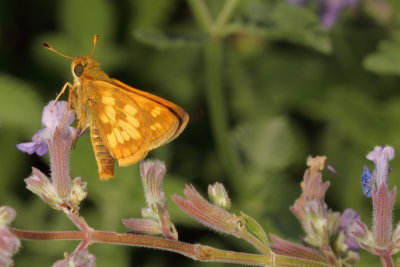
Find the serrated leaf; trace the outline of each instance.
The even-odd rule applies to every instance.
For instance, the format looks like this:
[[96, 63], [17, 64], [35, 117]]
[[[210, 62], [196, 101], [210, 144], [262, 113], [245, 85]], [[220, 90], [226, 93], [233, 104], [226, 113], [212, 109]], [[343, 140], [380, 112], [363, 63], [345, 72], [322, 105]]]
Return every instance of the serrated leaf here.
[[400, 75], [400, 30], [393, 33], [391, 38], [387, 40], [384, 40], [379, 43], [377, 52], [371, 54], [366, 57], [363, 62], [363, 65], [367, 70], [381, 74], [385, 74]]
[[204, 43], [207, 39], [205, 35], [199, 34], [186, 35], [180, 34], [179, 35], [175, 34], [169, 34], [154, 30], [153, 31], [149, 30], [134, 30], [134, 36], [138, 41], [143, 43], [149, 45], [153, 46], [159, 49], [189, 47], [198, 46]]

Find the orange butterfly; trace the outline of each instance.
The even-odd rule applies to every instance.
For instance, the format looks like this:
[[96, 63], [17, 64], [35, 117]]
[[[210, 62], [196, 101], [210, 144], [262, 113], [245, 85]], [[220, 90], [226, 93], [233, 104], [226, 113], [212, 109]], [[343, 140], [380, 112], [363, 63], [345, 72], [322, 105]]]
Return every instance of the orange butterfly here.
[[95, 35], [93, 50], [91, 56], [71, 57], [58, 52], [47, 43], [42, 44], [48, 49], [64, 57], [72, 59], [71, 69], [74, 80], [73, 84], [66, 82], [56, 100], [69, 88], [68, 105], [75, 110], [78, 119], [77, 132], [81, 133], [90, 127], [91, 139], [98, 167], [100, 179], [108, 179], [114, 177], [114, 160], [118, 160], [119, 166], [126, 166], [136, 163], [145, 157], [149, 151], [169, 142], [178, 136], [187, 125], [189, 118], [188, 114], [180, 107], [171, 102], [146, 92], [133, 88], [116, 79], [111, 78], [100, 68], [100, 64], [93, 59], [96, 48], [98, 35]]

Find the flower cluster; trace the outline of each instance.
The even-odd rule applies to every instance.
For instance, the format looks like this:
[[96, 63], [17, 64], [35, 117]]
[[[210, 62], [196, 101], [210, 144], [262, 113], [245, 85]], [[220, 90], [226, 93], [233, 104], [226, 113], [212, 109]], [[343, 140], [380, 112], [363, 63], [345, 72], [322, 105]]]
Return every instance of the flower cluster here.
[[75, 112], [68, 110], [68, 103], [64, 101], [51, 102], [43, 108], [42, 123], [45, 126], [32, 137], [32, 142], [18, 144], [17, 148], [24, 152], [31, 154], [35, 153], [41, 156], [49, 151], [51, 167], [51, 175], [50, 179], [44, 174], [37, 169], [33, 167], [32, 175], [25, 180], [28, 189], [40, 197], [54, 209], [62, 210], [66, 209], [73, 211], [77, 209], [80, 203], [86, 196], [86, 183], [82, 182], [79, 177], [72, 180], [70, 176], [69, 161], [69, 154], [74, 137], [76, 136], [75, 129], [69, 126], [75, 119]]
[[349, 231], [353, 238], [365, 249], [374, 254], [379, 255], [384, 259], [389, 260], [388, 256], [398, 253], [400, 250], [400, 222], [393, 232], [392, 215], [396, 193], [396, 187], [390, 191], [388, 187], [389, 161], [394, 158], [395, 152], [393, 148], [389, 146], [377, 146], [374, 150], [367, 154], [367, 159], [374, 163], [374, 170], [371, 174], [367, 166], [364, 167], [364, 171], [361, 177], [362, 186], [364, 194], [368, 197], [372, 197], [373, 213], [373, 221], [372, 230], [369, 230], [365, 223], [362, 222], [361, 219], [356, 219], [355, 223]]

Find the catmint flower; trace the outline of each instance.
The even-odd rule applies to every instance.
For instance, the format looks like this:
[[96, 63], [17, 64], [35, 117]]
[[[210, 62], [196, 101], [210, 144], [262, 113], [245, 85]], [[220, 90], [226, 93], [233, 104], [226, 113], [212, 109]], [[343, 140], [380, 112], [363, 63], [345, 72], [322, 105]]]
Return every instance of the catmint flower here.
[[342, 10], [346, 8], [350, 8], [355, 6], [358, 2], [358, 0], [319, 0], [319, 11], [320, 21], [323, 27], [327, 29], [329, 29], [333, 27], [336, 23], [339, 15]]
[[307, 157], [307, 166], [309, 166], [305, 173], [301, 184], [302, 192], [301, 196], [297, 199], [292, 207], [290, 207], [291, 212], [297, 217], [306, 235], [303, 239], [309, 245], [316, 247], [320, 247], [329, 243], [330, 238], [335, 234], [339, 226], [339, 214], [329, 210], [324, 200], [326, 192], [330, 184], [329, 181], [323, 182], [321, 172], [325, 166], [326, 157], [319, 156], [315, 157]]
[[209, 185], [208, 188], [208, 193], [209, 197], [214, 204], [224, 209], [229, 210], [231, 205], [231, 201], [230, 200], [227, 192], [223, 184], [217, 182], [213, 185]]
[[158, 160], [148, 160], [140, 162], [140, 169], [142, 181], [145, 193], [145, 196], [148, 207], [153, 207], [158, 204], [165, 205], [166, 202], [163, 190], [163, 180], [166, 172], [166, 168], [164, 163]]
[[73, 122], [75, 118], [75, 113], [72, 111], [68, 111], [68, 103], [64, 101], [59, 101], [55, 103], [52, 101], [43, 109], [42, 118], [42, 123], [44, 126], [44, 128], [40, 129], [37, 133], [33, 135], [32, 142], [23, 143], [17, 144], [17, 148], [23, 152], [30, 154], [36, 153], [37, 155], [42, 156], [48, 152], [48, 143], [52, 140], [54, 136], [57, 131], [64, 135], [70, 135], [72, 136], [75, 131], [75, 129], [69, 126]]
[[122, 220], [123, 223], [131, 232], [140, 234], [157, 235], [162, 234], [160, 223], [150, 219], [134, 218], [130, 218], [132, 219], [126, 219]]
[[58, 194], [56, 189], [51, 182], [49, 178], [36, 168], [32, 168], [32, 175], [24, 180], [26, 184], [27, 189], [29, 190], [41, 198], [47, 204], [54, 209], [59, 210], [63, 210], [62, 205], [63, 201]]
[[70, 176], [69, 161], [69, 155], [74, 137], [77, 136], [75, 129], [69, 125], [75, 120], [75, 112], [68, 110], [68, 103], [64, 101], [56, 102], [52, 101], [44, 107], [42, 115], [42, 124], [45, 126], [35, 134], [31, 142], [16, 145], [21, 151], [29, 153], [35, 153], [42, 155], [49, 151], [50, 157], [50, 164], [51, 174], [50, 179], [38, 170], [34, 168], [31, 176], [25, 180], [28, 189], [37, 195], [53, 208], [58, 210], [73, 211], [79, 207], [79, 203], [86, 197], [86, 183], [82, 182], [80, 178], [72, 180]]
[[362, 184], [364, 193], [367, 195], [372, 194], [373, 218], [372, 231], [368, 230], [367, 226], [359, 219], [354, 220], [355, 222], [350, 230], [350, 233], [355, 240], [364, 248], [374, 254], [381, 255], [392, 255], [398, 251], [398, 227], [393, 235], [392, 215], [396, 193], [396, 187], [390, 191], [388, 187], [389, 161], [394, 158], [395, 152], [393, 148], [389, 146], [376, 146], [373, 151], [369, 152], [366, 157], [369, 160], [373, 161], [375, 165], [374, 172], [371, 174], [367, 167], [364, 167], [364, 171], [362, 177]]
[[384, 183], [387, 184], [388, 175], [389, 171], [389, 167], [388, 162], [394, 158], [395, 152], [393, 148], [389, 146], [376, 146], [373, 151], [369, 152], [366, 157], [370, 160], [374, 162], [375, 166], [375, 173], [376, 181], [375, 181], [378, 188]]
[[286, 256], [301, 258], [315, 261], [316, 262], [328, 263], [327, 259], [323, 257], [319, 251], [315, 249], [307, 247], [284, 240], [273, 234], [269, 234], [272, 240], [271, 249], [276, 253], [280, 255], [288, 255]]
[[142, 209], [142, 215], [143, 219], [134, 218], [126, 219], [121, 222], [134, 233], [149, 234], [160, 234], [169, 239], [178, 240], [178, 234], [173, 224], [170, 219], [170, 216], [167, 209], [167, 204], [163, 190], [163, 181], [166, 171], [166, 167], [164, 163], [158, 160], [147, 160], [140, 163], [140, 171], [146, 199], [147, 207]]
[[352, 209], [348, 208], [341, 214], [340, 219], [340, 229], [344, 232], [345, 238], [344, 243], [348, 246], [349, 250], [358, 252], [357, 251], [360, 249], [360, 245], [354, 240], [350, 234], [349, 230], [354, 221], [360, 219], [360, 215], [355, 211]]
[[171, 196], [176, 205], [186, 213], [197, 220], [201, 223], [215, 230], [225, 233], [231, 234], [240, 238], [241, 232], [245, 230], [245, 220], [241, 217], [239, 217], [217, 206], [210, 203], [201, 196], [192, 185], [186, 185], [184, 191], [186, 198], [185, 199], [178, 195]]
[[368, 167], [369, 166], [364, 166], [364, 170], [361, 176], [361, 180], [363, 193], [366, 197], [372, 197], [372, 192], [374, 183], [373, 176]]
[[306, 5], [310, 3], [316, 2], [318, 9], [318, 13], [320, 18], [320, 22], [322, 26], [326, 29], [331, 29], [336, 23], [339, 16], [343, 9], [348, 8], [352, 8], [357, 4], [359, 0], [313, 0], [315, 1], [307, 0], [287, 0], [289, 3], [302, 6]]
[[61, 260], [58, 261], [53, 264], [52, 267], [95, 267], [96, 265], [96, 257], [93, 255], [89, 253], [87, 249], [83, 249], [85, 250], [79, 250], [74, 252], [70, 254], [65, 253], [65, 259]]
[[16, 213], [14, 209], [10, 207], [6, 206], [1, 206], [0, 209], [0, 266], [5, 267], [12, 266], [14, 262], [13, 261], [12, 257], [19, 249], [21, 245], [20, 240], [16, 237], [9, 231], [8, 226], [14, 219], [16, 215]]

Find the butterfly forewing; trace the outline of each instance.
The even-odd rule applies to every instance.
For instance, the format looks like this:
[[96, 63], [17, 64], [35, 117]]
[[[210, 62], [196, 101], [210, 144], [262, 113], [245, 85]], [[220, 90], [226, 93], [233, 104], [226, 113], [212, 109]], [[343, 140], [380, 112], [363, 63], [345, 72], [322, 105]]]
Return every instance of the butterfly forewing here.
[[145, 157], [148, 151], [168, 142], [175, 138], [183, 129], [186, 125], [188, 120], [187, 115], [181, 108], [167, 101], [148, 93], [138, 94], [135, 90], [142, 92], [113, 79], [113, 82], [103, 81], [92, 81], [90, 87], [97, 88], [92, 93], [96, 101], [92, 103], [93, 115], [92, 128], [98, 129], [98, 135], [112, 156], [118, 160], [120, 166], [126, 166], [134, 163]]

